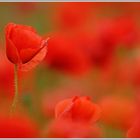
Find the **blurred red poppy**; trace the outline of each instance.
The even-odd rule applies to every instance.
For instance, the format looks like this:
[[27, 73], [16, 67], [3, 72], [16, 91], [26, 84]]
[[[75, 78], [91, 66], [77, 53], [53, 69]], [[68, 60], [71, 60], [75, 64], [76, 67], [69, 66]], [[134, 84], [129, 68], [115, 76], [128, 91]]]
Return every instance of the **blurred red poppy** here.
[[72, 96], [76, 95], [80, 96], [85, 95], [85, 92], [82, 92], [84, 91], [78, 88], [73, 85], [66, 85], [61, 87], [60, 87], [50, 92], [51, 91], [47, 92], [49, 91], [45, 91], [45, 95], [42, 98], [42, 110], [43, 114], [47, 117], [54, 117], [55, 113], [55, 107], [57, 104], [59, 102], [67, 98], [71, 98]]
[[137, 107], [136, 106], [136, 111], [134, 120], [132, 124], [127, 132], [126, 136], [129, 138], [140, 138], [140, 114], [139, 110], [140, 104], [140, 94], [138, 93], [140, 93], [138, 90], [136, 94], [135, 93], [136, 97], [135, 99], [137, 100], [135, 100]]
[[100, 21], [97, 22], [96, 28], [96, 32], [99, 33], [99, 36], [104, 37], [106, 40], [107, 38], [109, 42], [114, 44], [115, 45], [120, 45], [127, 48], [131, 48], [135, 46], [139, 39], [139, 29], [137, 28], [135, 20], [130, 16], [119, 16], [119, 17], [104, 19]]
[[116, 81], [118, 81], [118, 84], [122, 85], [126, 84], [127, 85], [131, 85], [135, 87], [135, 89], [139, 89], [140, 83], [140, 59], [139, 55], [140, 54], [136, 55], [135, 56], [128, 59], [129, 58], [126, 58], [122, 60], [121, 59], [121, 64], [120, 62], [116, 71]]
[[101, 112], [100, 107], [96, 104], [90, 101], [89, 97], [81, 97], [75, 96], [75, 97], [67, 99], [64, 100], [60, 102], [56, 105], [55, 112], [55, 117], [58, 118], [62, 118], [70, 120], [77, 122], [79, 121], [80, 122], [87, 122], [87, 123], [91, 122], [95, 122], [100, 118]]
[[140, 138], [140, 119], [137, 119], [128, 131], [127, 133], [127, 137], [130, 138]]
[[[112, 34], [112, 28], [105, 22], [103, 23], [106, 25], [98, 27], [97, 28], [94, 32], [92, 31], [87, 31], [81, 30], [75, 33], [74, 37], [73, 37], [76, 42], [79, 49], [83, 51], [83, 54], [87, 57], [89, 61], [92, 66], [101, 67], [101, 68], [108, 65], [112, 59], [113, 55], [115, 51], [116, 45], [116, 40]], [[77, 37], [78, 35], [78, 39]]]
[[44, 136], [42, 137], [57, 138], [97, 138], [102, 137], [102, 133], [100, 129], [96, 126], [94, 125], [92, 126], [84, 123], [78, 122], [74, 122], [66, 120], [56, 120], [52, 122], [51, 122], [47, 128], [48, 129], [45, 129], [42, 135]]
[[45, 57], [46, 53], [46, 51], [47, 41], [42, 39], [36, 32], [33, 28], [29, 26], [19, 25], [13, 23], [9, 23], [6, 27], [5, 29], [6, 47], [6, 51], [8, 59], [13, 63], [18, 65], [21, 70], [26, 70], [30, 69], [35, 66]]
[[84, 54], [77, 46], [77, 45], [73, 39], [69, 34], [66, 34], [62, 32], [61, 32], [53, 35], [49, 41], [48, 54], [46, 58], [46, 64], [49, 68], [60, 71], [61, 72], [68, 74], [77, 75], [81, 75], [87, 73], [90, 67], [89, 61], [88, 60]]
[[13, 83], [14, 76], [13, 75], [13, 69], [12, 65], [8, 61], [5, 56], [5, 53], [3, 49], [0, 49], [0, 61], [1, 59], [0, 68], [0, 96], [8, 95], [6, 96], [10, 97], [11, 96], [13, 92], [12, 93], [13, 89], [12, 90], [13, 86], [11, 86]]
[[87, 2], [82, 3], [72, 2], [74, 3], [70, 2], [72, 3], [65, 2], [67, 3], [62, 3], [57, 5], [56, 10], [57, 8], [57, 14], [55, 14], [55, 19], [56, 21], [54, 23], [58, 22], [56, 23], [61, 26], [63, 28], [69, 28], [74, 29], [75, 27], [77, 28], [87, 21], [88, 17], [90, 17], [90, 15], [92, 7], [93, 4], [91, 3], [85, 3]]
[[6, 116], [1, 115], [0, 118], [0, 138], [34, 138], [39, 136], [39, 134], [36, 124], [28, 117], [24, 115], [25, 116], [20, 115], [16, 115], [12, 117]]
[[123, 17], [116, 18], [114, 21], [115, 26], [114, 28], [114, 32], [116, 36], [116, 38], [118, 42], [118, 43], [123, 44], [124, 44], [123, 46], [127, 48], [131, 48], [135, 46], [136, 42], [137, 44], [139, 40], [139, 28], [137, 28], [136, 21], [130, 16], [131, 17], [127, 16], [121, 16]]
[[119, 46], [127, 48], [130, 48], [135, 47], [139, 40], [139, 33], [134, 19], [130, 17], [124, 16], [125, 17], [112, 18], [108, 18], [100, 20], [97, 20], [97, 21], [94, 26], [94, 27], [90, 28], [93, 30], [80, 30], [76, 31], [73, 38], [77, 42], [77, 46], [84, 51], [84, 55], [86, 55], [89, 59], [91, 63], [94, 67], [95, 66], [103, 68], [111, 64], [114, 58], [115, 58], [118, 47]]
[[105, 97], [102, 99], [100, 101], [99, 105], [101, 106], [102, 112], [101, 121], [108, 125], [112, 126], [112, 127], [121, 129], [122, 130], [128, 130], [129, 128], [132, 124], [134, 120], [135, 112], [136, 114], [135, 110], [135, 106], [136, 107], [134, 102], [132, 100], [126, 99], [122, 97], [116, 96], [108, 96], [110, 97]]

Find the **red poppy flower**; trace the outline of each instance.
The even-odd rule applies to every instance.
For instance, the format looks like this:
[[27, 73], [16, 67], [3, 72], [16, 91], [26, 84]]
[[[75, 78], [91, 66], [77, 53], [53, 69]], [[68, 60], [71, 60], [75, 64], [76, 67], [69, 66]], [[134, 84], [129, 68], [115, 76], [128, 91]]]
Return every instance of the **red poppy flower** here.
[[13, 74], [13, 70], [12, 63], [11, 65], [7, 59], [6, 58], [5, 53], [2, 48], [1, 50], [0, 48], [0, 61], [1, 59], [0, 68], [0, 96], [7, 95], [8, 95], [8, 97], [12, 95], [12, 89], [13, 91], [11, 84], [13, 84], [13, 78], [14, 78]]
[[[98, 21], [95, 29], [96, 29], [96, 33], [99, 33], [101, 39], [105, 45], [122, 45], [124, 47], [129, 48], [133, 48], [138, 41], [139, 36], [138, 31], [139, 29], [137, 28], [135, 20], [131, 17], [125, 16], [120, 16], [122, 17], [108, 19], [104, 19], [100, 21]], [[105, 44], [107, 43], [112, 43], [110, 44]]]
[[122, 130], [126, 130], [129, 129], [132, 124], [134, 120], [135, 111], [135, 107], [136, 107], [133, 101], [128, 99], [124, 99], [123, 97], [115, 96], [109, 96], [111, 97], [106, 97], [101, 100], [99, 104], [100, 104], [102, 110], [102, 114], [101, 121], [102, 121], [106, 124], [115, 127], [113, 128], [118, 128]]
[[18, 65], [21, 70], [26, 70], [30, 69], [35, 66], [45, 57], [46, 53], [46, 51], [47, 41], [42, 39], [43, 38], [39, 36], [33, 28], [29, 26], [19, 25], [13, 23], [9, 23], [6, 27], [5, 31], [6, 43], [6, 51], [8, 59], [13, 63]]
[[29, 117], [25, 116], [17, 115], [10, 118], [11, 117], [3, 116], [1, 114], [0, 119], [0, 138], [33, 138], [38, 137], [38, 130], [36, 125], [35, 124]]
[[117, 82], [122, 86], [123, 85], [131, 85], [135, 87], [135, 91], [137, 88], [139, 91], [140, 81], [140, 58], [138, 53], [138, 55], [136, 54], [135, 56], [128, 59], [129, 58], [127, 58], [123, 60], [120, 61], [122, 62], [118, 64], [116, 72], [116, 77], [115, 77]]
[[73, 86], [74, 85], [66, 85], [63, 87], [57, 88], [57, 89], [50, 92], [46, 91], [42, 99], [42, 110], [43, 114], [47, 117], [54, 117], [54, 113], [55, 107], [57, 104], [59, 102], [67, 98], [71, 98], [69, 97], [77, 95], [80, 96], [85, 95], [85, 93], [82, 89], [82, 92], [81, 89], [78, 88]]
[[99, 68], [105, 67], [109, 65], [111, 61], [114, 56], [113, 54], [114, 54], [116, 47], [116, 40], [113, 35], [112, 27], [108, 22], [104, 22], [104, 26], [102, 25], [98, 25], [94, 31], [90, 30], [82, 30], [84, 29], [75, 32], [75, 33], [73, 36], [73, 40], [75, 40], [77, 48], [82, 51], [84, 55], [88, 60], [93, 67], [101, 67]]
[[139, 119], [135, 121], [132, 127], [128, 130], [127, 135], [128, 138], [140, 138], [140, 120]]
[[79, 97], [75, 96], [74, 98], [67, 99], [62, 101], [57, 104], [55, 110], [55, 114], [56, 118], [62, 118], [74, 121], [85, 122], [94, 122], [98, 120], [100, 116], [101, 111], [98, 105], [97, 105], [90, 101], [89, 97]]
[[115, 20], [114, 21], [115, 29], [114, 27], [114, 32], [116, 36], [117, 40], [118, 38], [118, 43], [123, 43], [124, 45], [124, 47], [129, 48], [133, 48], [139, 40], [139, 29], [137, 27], [135, 20], [130, 16], [131, 17], [127, 16], [123, 16], [121, 17], [120, 17]]
[[74, 122], [66, 120], [63, 120], [59, 119], [61, 120], [56, 120], [50, 123], [48, 127], [47, 125], [47, 128], [45, 128], [42, 135], [44, 136], [42, 137], [57, 138], [97, 138], [102, 137], [102, 135], [101, 131], [98, 127], [94, 125], [92, 126], [86, 123], [76, 122]]
[[133, 123], [127, 132], [127, 137], [130, 138], [140, 138], [140, 114], [139, 110], [140, 104], [140, 94], [137, 94], [137, 101], [136, 99], [137, 105], [136, 109], [135, 120], [134, 119]]
[[49, 46], [48, 48], [49, 52], [46, 58], [46, 63], [48, 67], [54, 70], [56, 70], [60, 72], [62, 72], [66, 74], [79, 75], [77, 76], [82, 75], [88, 73], [90, 69], [90, 66], [89, 61], [82, 51], [78, 48], [76, 43], [73, 39], [72, 36], [66, 33], [62, 32], [54, 34], [53, 33], [52, 37], [49, 42]]
[[54, 18], [55, 18], [56, 21], [54, 23], [58, 22], [57, 23], [57, 25], [59, 25], [64, 28], [66, 27], [67, 28], [72, 28], [76, 27], [77, 28], [82, 24], [84, 24], [87, 20], [89, 16], [90, 12], [91, 8], [92, 10], [92, 5], [94, 4], [90, 3], [85, 3], [87, 2], [82, 3], [78, 3], [74, 2], [75, 3], [70, 2], [72, 3], [64, 3], [58, 4], [56, 8], [57, 8], [57, 12], [54, 13], [57, 13]]

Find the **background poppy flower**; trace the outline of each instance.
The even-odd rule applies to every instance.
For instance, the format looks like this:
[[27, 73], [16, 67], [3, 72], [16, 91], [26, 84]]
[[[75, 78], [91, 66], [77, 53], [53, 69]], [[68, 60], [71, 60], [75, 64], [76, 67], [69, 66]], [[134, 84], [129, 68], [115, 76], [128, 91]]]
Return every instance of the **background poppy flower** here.
[[140, 138], [140, 121], [138, 118], [135, 122], [134, 120], [134, 123], [128, 131], [126, 135], [128, 139], [129, 138]]
[[111, 126], [115, 128], [118, 128], [125, 131], [129, 129], [132, 124], [134, 120], [135, 114], [136, 113], [135, 111], [136, 107], [134, 101], [129, 99], [124, 98], [119, 96], [107, 96], [109, 97], [104, 97], [104, 98], [100, 100], [99, 104], [102, 110], [102, 112], [101, 121], [102, 121], [106, 124]]
[[[85, 92], [82, 90], [78, 88], [73, 86], [74, 85], [68, 85], [66, 86], [67, 85], [63, 86], [52, 91], [45, 91], [45, 92], [42, 98], [41, 106], [43, 114], [47, 117], [54, 117], [55, 113], [55, 106], [59, 103], [57, 102], [61, 102], [61, 101], [76, 95], [80, 96], [85, 95]], [[87, 96], [87, 93], [86, 94]]]
[[[81, 25], [87, 21], [90, 15], [90, 11], [92, 10], [91, 4], [94, 5], [91, 3], [76, 3], [78, 2], [73, 3], [69, 3], [65, 2], [67, 3], [59, 4], [56, 6], [57, 14], [53, 15], [54, 17], [53, 16], [54, 20], [54, 23], [58, 23], [56, 24], [59, 25], [62, 29], [66, 28], [67, 29], [79, 28]], [[84, 14], [81, 14], [82, 13]]]
[[38, 137], [39, 135], [38, 129], [36, 125], [32, 119], [24, 115], [22, 117], [21, 113], [20, 115], [16, 115], [10, 118], [11, 117], [2, 115], [0, 117], [0, 137], [3, 138], [31, 138]]
[[[101, 69], [105, 66], [109, 64], [110, 60], [112, 60], [112, 56], [114, 53], [116, 46], [116, 42], [114, 36], [112, 36], [112, 28], [105, 22], [103, 23], [106, 25], [98, 27], [97, 28], [97, 29], [92, 28], [96, 31], [87, 31], [81, 30], [76, 32], [74, 36], [74, 40], [76, 41], [78, 47], [83, 53], [87, 58], [90, 63], [93, 67], [93, 68], [98, 67]], [[78, 39], [77, 37], [78, 35]]]
[[73, 39], [71, 35], [68, 34], [63, 32], [58, 32], [60, 33], [55, 33], [54, 35], [50, 35], [52, 36], [50, 40], [49, 39], [49, 43], [48, 52], [49, 52], [45, 60], [46, 62], [45, 64], [49, 67], [47, 68], [53, 69], [53, 70], [68, 74], [75, 75], [81, 75], [87, 73], [90, 67], [89, 61], [88, 60], [82, 51], [78, 48], [76, 43]]
[[63, 120], [59, 119], [61, 120], [56, 120], [51, 122], [47, 128], [47, 129], [45, 128], [42, 133], [42, 137], [57, 138], [97, 138], [102, 137], [102, 132], [100, 128], [95, 125], [92, 126], [84, 123], [78, 122], [72, 122], [67, 120]]
[[55, 108], [55, 114], [56, 118], [64, 118], [69, 119], [74, 121], [85, 122], [96, 122], [99, 118], [101, 114], [101, 112], [100, 107], [96, 104], [95, 104], [91, 101], [90, 101], [89, 97], [79, 97], [75, 96], [75, 97], [67, 99], [64, 100], [58, 103]]
[[137, 44], [139, 39], [139, 30], [138, 32], [137, 27], [136, 20], [131, 16], [123, 16], [119, 17], [115, 19], [114, 19], [113, 23], [114, 21], [114, 30], [115, 38], [117, 39], [118, 43], [123, 44], [124, 44], [124, 48], [125, 47], [128, 49], [135, 47], [135, 44]]
[[13, 75], [13, 69], [12, 64], [9, 63], [5, 56], [5, 54], [4, 50], [0, 47], [0, 61], [1, 59], [0, 68], [0, 95], [1, 97], [7, 95], [7, 97], [10, 97], [13, 93], [12, 94], [13, 88], [11, 85], [12, 85], [14, 76]]

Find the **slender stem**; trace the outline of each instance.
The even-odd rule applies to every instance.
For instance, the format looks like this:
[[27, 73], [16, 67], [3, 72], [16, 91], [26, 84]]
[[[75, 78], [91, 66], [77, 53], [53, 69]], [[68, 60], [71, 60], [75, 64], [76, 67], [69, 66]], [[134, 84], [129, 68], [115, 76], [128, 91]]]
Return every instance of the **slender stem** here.
[[11, 106], [10, 115], [11, 115], [15, 112], [17, 101], [18, 103], [18, 68], [16, 64], [14, 67], [14, 82], [15, 86], [14, 84], [15, 88], [15, 92], [13, 102]]

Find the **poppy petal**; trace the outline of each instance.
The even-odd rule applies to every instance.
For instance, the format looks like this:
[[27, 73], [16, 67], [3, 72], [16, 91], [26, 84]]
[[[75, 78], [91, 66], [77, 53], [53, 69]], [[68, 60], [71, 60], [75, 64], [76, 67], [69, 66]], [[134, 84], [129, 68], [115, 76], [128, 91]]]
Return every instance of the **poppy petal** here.
[[[38, 52], [38, 50], [36, 49], [28, 48], [26, 49], [22, 49], [20, 52], [20, 57], [21, 59], [23, 64], [24, 64], [31, 60]], [[39, 50], [40, 52], [40, 49]]]
[[6, 53], [8, 58], [12, 63], [17, 64], [20, 62], [20, 59], [17, 48], [16, 48], [12, 42], [9, 38], [6, 38], [6, 43], [7, 41], [6, 45], [7, 49], [6, 48]]
[[19, 65], [19, 70], [24, 71], [29, 71], [30, 70], [39, 64], [44, 58], [46, 56], [47, 50], [46, 46], [44, 47], [42, 47], [40, 51], [31, 59], [28, 63], [22, 64]]

